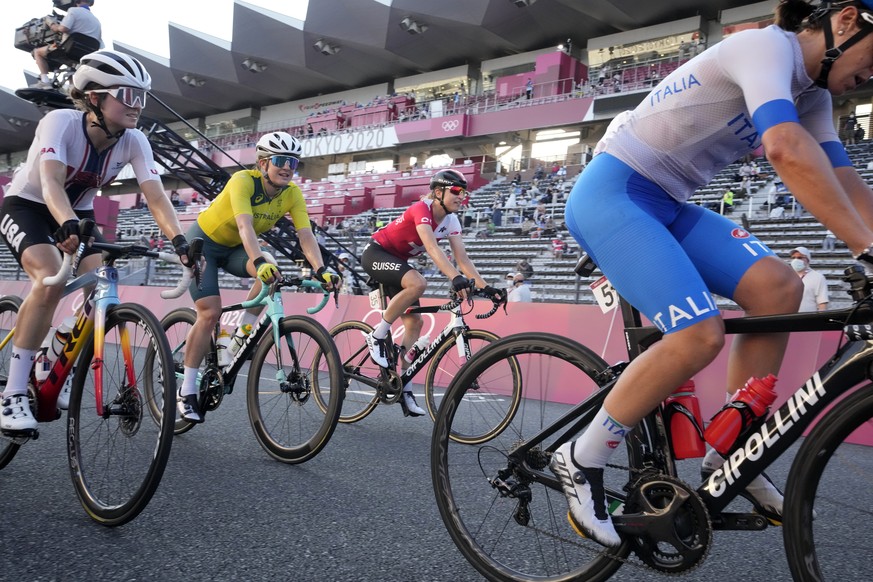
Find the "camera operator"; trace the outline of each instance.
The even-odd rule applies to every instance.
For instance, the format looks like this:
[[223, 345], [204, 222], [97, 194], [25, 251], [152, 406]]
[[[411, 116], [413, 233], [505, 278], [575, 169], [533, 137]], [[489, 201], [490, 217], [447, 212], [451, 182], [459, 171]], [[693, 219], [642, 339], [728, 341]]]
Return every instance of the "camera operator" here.
[[[63, 34], [62, 43], [70, 34], [79, 33], [97, 39], [101, 49], [103, 46], [101, 24], [97, 18], [91, 13], [90, 9], [95, 0], [77, 0], [74, 6], [69, 9], [61, 22], [49, 24], [49, 28], [54, 32]], [[47, 58], [47, 54], [56, 48], [57, 44], [52, 44], [33, 49], [32, 54], [40, 72], [40, 79], [33, 87], [41, 89], [52, 89], [51, 81], [48, 75], [49, 71], [49, 64]]]

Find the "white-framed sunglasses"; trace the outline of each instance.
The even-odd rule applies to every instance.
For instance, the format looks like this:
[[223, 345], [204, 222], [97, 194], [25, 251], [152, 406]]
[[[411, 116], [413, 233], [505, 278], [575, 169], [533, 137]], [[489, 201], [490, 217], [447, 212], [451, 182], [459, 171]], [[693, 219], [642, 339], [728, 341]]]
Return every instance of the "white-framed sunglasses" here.
[[96, 93], [105, 93], [110, 95], [126, 106], [132, 108], [138, 107], [145, 108], [147, 96], [147, 90], [139, 88], [126, 86], [107, 89], [96, 89], [89, 92]]

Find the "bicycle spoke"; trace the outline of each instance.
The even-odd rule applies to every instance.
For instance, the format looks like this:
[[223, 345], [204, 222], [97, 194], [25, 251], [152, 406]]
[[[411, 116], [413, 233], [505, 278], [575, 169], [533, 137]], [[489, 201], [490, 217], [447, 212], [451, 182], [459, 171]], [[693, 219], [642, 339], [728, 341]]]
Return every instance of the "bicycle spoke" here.
[[[21, 302], [20, 298], [12, 296], [0, 297], [0, 393], [4, 392], [8, 375], [8, 367], [11, 360], [12, 346], [12, 334]], [[19, 444], [14, 442], [10, 439], [0, 438], [0, 469], [6, 466], [12, 459], [20, 448]]]
[[[68, 434], [71, 474], [80, 500], [91, 517], [106, 525], [119, 525], [133, 519], [146, 505], [159, 484], [169, 454], [172, 435], [171, 416], [167, 422], [156, 422], [148, 410], [156, 404], [148, 402], [149, 394], [162, 393], [163, 387], [145, 387], [156, 378], [173, 377], [169, 361], [169, 350], [157, 320], [138, 306], [117, 306], [109, 311], [102, 362], [102, 400], [97, 402], [92, 343], [87, 346], [81, 357], [88, 364], [80, 364], [73, 382], [68, 421]], [[146, 374], [146, 362], [152, 370]]]
[[[567, 503], [548, 467], [550, 455], [546, 450], [561, 436], [561, 432], [541, 443], [531, 443], [530, 438], [563, 416], [576, 403], [600, 387], [593, 377], [607, 365], [590, 352], [570, 355], [569, 347], [584, 349], [565, 340], [555, 345], [547, 334], [526, 334], [526, 338], [512, 337], [494, 343], [477, 353], [452, 383], [437, 416], [432, 449], [432, 469], [437, 503], [446, 526], [456, 544], [468, 560], [481, 572], [492, 578], [526, 579], [538, 576], [548, 580], [574, 575], [593, 580], [606, 579], [621, 563], [619, 559], [628, 552], [624, 547], [611, 556], [599, 545], [575, 533], [567, 521]], [[503, 429], [481, 444], [462, 444], [451, 438], [452, 433], [483, 434], [494, 427], [489, 402], [476, 395], [477, 385], [493, 383], [489, 378], [494, 369], [503, 378], [508, 358], [514, 358], [519, 366], [523, 391], [517, 410]], [[617, 470], [614, 479], [606, 485], [619, 491], [628, 476]]]

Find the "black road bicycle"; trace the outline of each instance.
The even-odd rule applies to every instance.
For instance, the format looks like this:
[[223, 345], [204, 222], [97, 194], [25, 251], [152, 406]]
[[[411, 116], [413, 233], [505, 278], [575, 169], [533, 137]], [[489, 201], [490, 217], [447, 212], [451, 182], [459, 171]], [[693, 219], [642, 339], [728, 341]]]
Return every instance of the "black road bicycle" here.
[[[330, 332], [339, 353], [345, 375], [345, 386], [340, 423], [354, 423], [368, 416], [380, 402], [388, 404], [396, 403], [401, 399], [402, 388], [430, 363], [426, 373], [424, 387], [426, 405], [431, 418], [435, 417], [449, 383], [474, 353], [500, 338], [490, 331], [471, 329], [463, 319], [474, 307], [456, 297], [443, 305], [412, 307], [406, 313], [449, 313], [451, 317], [442, 331], [418, 354], [405, 371], [399, 371], [397, 365], [404, 352], [402, 348], [392, 342], [388, 355], [388, 368], [382, 368], [371, 359], [365, 337], [374, 329], [362, 321], [349, 321], [338, 324]], [[502, 369], [493, 369], [488, 378], [481, 378], [471, 392], [482, 405], [479, 410], [508, 420], [512, 416], [521, 396], [520, 374], [516, 362], [509, 358]], [[482, 423], [472, 422], [463, 427], [457, 422], [452, 437], [461, 442], [475, 443], [489, 440], [491, 432], [503, 430], [499, 422], [490, 428], [489, 433], [480, 434], [466, 429], [472, 427], [482, 427]], [[478, 320], [493, 316], [503, 302], [492, 299], [492, 307], [488, 312], [475, 315]], [[381, 284], [379, 289], [382, 311], [387, 305]], [[484, 296], [482, 292], [471, 288], [468, 292], [473, 296]], [[316, 386], [316, 400], [323, 402], [320, 389]]]
[[[222, 313], [242, 310], [261, 305], [268, 307], [228, 365], [219, 365], [216, 347], [217, 325], [198, 379], [201, 416], [218, 408], [225, 396], [231, 393], [237, 377], [247, 360], [251, 360], [248, 370], [246, 402], [250, 424], [260, 445], [275, 460], [291, 464], [302, 463], [314, 457], [326, 446], [336, 427], [341, 405], [343, 375], [339, 357], [328, 331], [315, 319], [301, 315], [285, 316], [281, 293], [282, 287], [308, 287], [323, 293], [319, 305], [306, 309], [311, 314], [318, 312], [327, 304], [331, 294], [316, 281], [297, 278], [286, 278], [262, 287], [260, 294], [251, 300], [222, 307]], [[184, 358], [187, 333], [196, 320], [194, 309], [180, 308], [168, 313], [161, 322], [171, 346], [177, 382], [180, 386], [184, 373]], [[175, 422], [175, 434], [182, 434], [197, 425], [178, 417]], [[315, 384], [319, 387], [319, 405], [310, 398]], [[161, 409], [156, 405], [151, 412], [158, 416]], [[160, 405], [160, 398], [156, 396], [152, 401]]]
[[[702, 482], [681, 481], [660, 408], [643, 419], [604, 472], [607, 500], [614, 524], [624, 542], [611, 550], [575, 533], [567, 521], [568, 508], [558, 478], [548, 469], [552, 453], [562, 444], [576, 438], [592, 420], [626, 364], [610, 365], [588, 348], [570, 339], [547, 333], [524, 333], [506, 337], [477, 352], [452, 382], [435, 421], [431, 454], [432, 479], [439, 511], [451, 537], [466, 559], [490, 580], [606, 580], [624, 563], [643, 564], [667, 574], [685, 573], [702, 563], [710, 549], [713, 530], [764, 530], [771, 524], [758, 512], [736, 513], [726, 509], [755, 477], [796, 442], [815, 420], [819, 421], [802, 441], [790, 470], [785, 496], [783, 538], [792, 575], [798, 581], [869, 579], [873, 538], [869, 505], [856, 502], [851, 491], [869, 492], [873, 479], [873, 453], [869, 447], [852, 444], [861, 430], [873, 431], [873, 302], [871, 281], [858, 265], [845, 270], [855, 304], [850, 308], [824, 312], [725, 319], [728, 334], [843, 330], [844, 338], [835, 354], [774, 413], [752, 425], [731, 449], [723, 466]], [[521, 365], [523, 390], [519, 409], [500, 432], [488, 424], [473, 430], [493, 436], [489, 441], [473, 445], [459, 443], [450, 437], [458, 422], [467, 423], [476, 404], [469, 389], [494, 369], [504, 368], [509, 357]], [[654, 327], [642, 327], [640, 313], [618, 297], [631, 359], [661, 337]], [[572, 385], [572, 402], [561, 389]]]

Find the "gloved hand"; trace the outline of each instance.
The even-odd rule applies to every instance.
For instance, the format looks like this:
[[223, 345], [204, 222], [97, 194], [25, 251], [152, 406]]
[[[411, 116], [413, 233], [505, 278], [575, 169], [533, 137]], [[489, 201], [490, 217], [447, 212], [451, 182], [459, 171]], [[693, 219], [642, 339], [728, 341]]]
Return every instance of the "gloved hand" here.
[[873, 243], [869, 247], [859, 254], [853, 257], [854, 259], [862, 264], [865, 268], [868, 274], [873, 274]]
[[172, 242], [175, 252], [180, 258], [180, 262], [186, 267], [191, 268], [194, 263], [193, 257], [191, 255], [191, 248], [184, 234], [180, 234], [173, 237]]
[[342, 277], [337, 274], [330, 272], [322, 265], [311, 277], [312, 279], [326, 285], [326, 289], [330, 290], [340, 285]]
[[70, 237], [79, 235], [79, 219], [71, 219], [66, 221], [55, 231], [54, 235], [55, 242], [59, 244], [65, 242]]
[[452, 290], [457, 293], [465, 289], [469, 288], [470, 284], [468, 279], [462, 275], [458, 275], [452, 279]]
[[258, 279], [265, 283], [272, 283], [274, 279], [280, 275], [278, 267], [262, 257], [259, 257], [253, 261]]
[[490, 286], [486, 286], [481, 290], [485, 295], [498, 303], [502, 303], [505, 302], [507, 297], [505, 292], [496, 288]]

